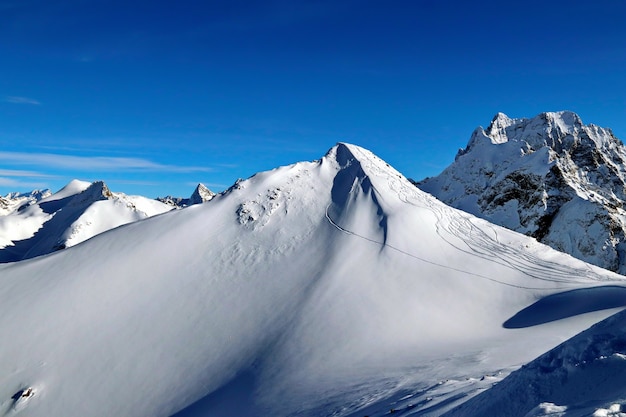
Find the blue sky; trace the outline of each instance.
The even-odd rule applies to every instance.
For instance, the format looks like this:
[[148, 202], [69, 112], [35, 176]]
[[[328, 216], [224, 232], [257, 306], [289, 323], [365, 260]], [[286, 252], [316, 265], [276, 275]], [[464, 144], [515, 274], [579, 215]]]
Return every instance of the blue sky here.
[[241, 177], [297, 161], [317, 159], [339, 140], [369, 148], [407, 176], [418, 179], [438, 173], [452, 162], [458, 148], [465, 146], [475, 126], [487, 124], [499, 110], [513, 117], [531, 117], [543, 111], [574, 110], [586, 122], [612, 128], [617, 136], [626, 140], [626, 2], [621, 0], [571, 1], [478, 2], [421, 0], [407, 1], [326, 1], [56, 0], [0, 0], [0, 194], [46, 187], [56, 191], [73, 178], [106, 181], [112, 190], [155, 197], [161, 195], [188, 196], [199, 181], [219, 192]]

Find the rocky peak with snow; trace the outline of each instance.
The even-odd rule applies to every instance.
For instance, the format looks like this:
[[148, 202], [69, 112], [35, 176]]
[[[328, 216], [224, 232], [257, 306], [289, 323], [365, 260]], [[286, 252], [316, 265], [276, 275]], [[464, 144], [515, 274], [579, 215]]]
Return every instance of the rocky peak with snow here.
[[72, 196], [70, 204], [75, 205], [91, 204], [97, 201], [111, 199], [115, 198], [115, 197], [106, 184], [102, 181], [96, 181], [91, 184], [85, 189], [81, 192], [73, 196]]
[[200, 204], [209, 201], [217, 194], [213, 192], [203, 184], [199, 183], [189, 199], [189, 205]]
[[620, 273], [626, 274], [626, 212], [623, 207], [626, 196], [626, 147], [610, 130], [591, 124], [585, 125], [577, 114], [569, 111], [543, 113], [533, 118], [514, 119], [498, 112], [486, 130], [479, 126], [473, 133], [466, 148], [459, 151], [454, 162], [438, 176], [421, 181], [416, 185], [446, 203], [498, 224], [534, 237], [558, 250], [566, 252], [586, 261]]
[[603, 128], [590, 124], [585, 126], [578, 115], [570, 111], [561, 111], [559, 112], [544, 112], [533, 118], [527, 118], [513, 119], [502, 113], [498, 113], [492, 120], [487, 129], [480, 127], [475, 130], [466, 148], [458, 153], [461, 155], [466, 153], [476, 146], [480, 146], [486, 143], [493, 144], [503, 144], [509, 142], [519, 143], [528, 153], [546, 146], [558, 154], [566, 153], [581, 146], [585, 146], [585, 142], [593, 142], [592, 146], [601, 149], [611, 148], [616, 140], [611, 130]]
[[159, 197], [155, 200], [164, 203], [177, 208], [182, 208], [193, 205], [197, 204], [201, 204], [205, 202], [210, 201], [216, 194], [203, 184], [199, 183], [192, 194], [189, 198], [176, 197], [170, 196], [163, 197]]

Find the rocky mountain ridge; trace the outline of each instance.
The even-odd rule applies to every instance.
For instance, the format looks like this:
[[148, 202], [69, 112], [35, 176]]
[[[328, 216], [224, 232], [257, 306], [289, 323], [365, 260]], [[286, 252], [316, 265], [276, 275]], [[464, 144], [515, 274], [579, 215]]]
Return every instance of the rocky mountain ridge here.
[[585, 126], [579, 116], [568, 111], [542, 113], [534, 118], [511, 119], [502, 113], [496, 115], [487, 129], [480, 127], [473, 132], [466, 148], [459, 151], [454, 162], [439, 175], [417, 182], [418, 187], [432, 194], [445, 203], [495, 223], [536, 238], [541, 242], [586, 261], [626, 275], [626, 212], [623, 207], [626, 196], [626, 147], [610, 130], [591, 124]]

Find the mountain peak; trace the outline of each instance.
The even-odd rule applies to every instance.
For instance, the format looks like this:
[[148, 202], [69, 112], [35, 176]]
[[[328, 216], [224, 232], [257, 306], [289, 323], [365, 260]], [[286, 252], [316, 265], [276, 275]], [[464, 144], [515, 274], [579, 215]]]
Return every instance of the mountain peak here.
[[95, 181], [82, 191], [73, 196], [69, 204], [75, 205], [79, 205], [90, 204], [96, 201], [109, 199], [113, 198], [113, 194], [108, 187], [103, 181]]
[[343, 142], [339, 142], [327, 152], [324, 158], [336, 161], [340, 167], [344, 168], [349, 166], [356, 162], [369, 166], [378, 165], [380, 168], [385, 167], [385, 169], [394, 171], [397, 175], [397, 172], [381, 159], [370, 151], [357, 145]]
[[487, 136], [491, 138], [492, 143], [496, 144], [501, 143], [507, 142], [508, 140], [506, 133], [506, 129], [516, 122], [515, 120], [510, 118], [502, 112], [498, 112], [494, 117], [491, 122], [489, 126], [485, 132]]
[[[626, 273], [626, 250], [621, 242], [626, 242], [626, 211], [622, 209], [626, 196], [626, 147], [607, 129], [592, 125], [585, 125], [576, 113], [569, 111], [543, 112], [532, 118], [512, 119], [502, 113], [496, 115], [487, 129], [478, 128], [473, 133], [467, 147], [458, 153], [454, 163], [438, 176], [422, 181], [418, 186], [446, 203], [498, 224], [529, 235], [555, 248], [605, 268]], [[597, 233], [594, 237], [589, 228]], [[591, 248], [603, 248], [599, 251]]]
[[211, 200], [216, 194], [203, 184], [199, 183], [189, 199], [188, 205], [200, 204]]
[[342, 142], [338, 142], [337, 144], [328, 150], [323, 159], [329, 159], [337, 162], [338, 166], [344, 167], [350, 164], [356, 158], [352, 150], [356, 146], [346, 143]]
[[558, 111], [556, 112], [543, 112], [532, 118], [511, 118], [500, 112], [495, 115], [487, 129], [480, 127], [474, 131], [465, 149], [460, 150], [457, 157], [467, 153], [478, 146], [500, 145], [510, 142], [518, 143], [520, 148], [533, 151], [546, 147], [557, 153], [568, 152], [584, 141], [597, 148], [614, 146], [616, 140], [610, 129], [605, 129], [591, 124], [585, 125], [580, 117], [572, 111]]

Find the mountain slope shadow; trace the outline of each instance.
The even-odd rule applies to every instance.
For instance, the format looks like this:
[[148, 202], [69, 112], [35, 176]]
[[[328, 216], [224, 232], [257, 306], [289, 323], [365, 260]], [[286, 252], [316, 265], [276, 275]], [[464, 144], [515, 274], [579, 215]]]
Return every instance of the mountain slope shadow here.
[[376, 216], [378, 216], [378, 224], [381, 228], [383, 245], [387, 242], [388, 234], [387, 216], [375, 193], [374, 187], [368, 175], [364, 170], [358, 158], [353, 155], [347, 145], [339, 143], [336, 148], [336, 159], [342, 169], [336, 174], [331, 191], [331, 197], [332, 205], [330, 206], [327, 214], [330, 215], [333, 221], [339, 221], [348, 209], [350, 203], [350, 199], [353, 198], [358, 185], [361, 192], [368, 196], [376, 209]]
[[254, 374], [250, 371], [246, 371], [236, 377], [225, 385], [174, 414], [170, 417], [204, 417], [208, 416], [215, 417], [245, 416], [250, 417], [261, 417], [267, 414], [258, 411], [253, 397], [254, 387]]
[[503, 323], [503, 327], [509, 329], [524, 328], [546, 323], [586, 313], [607, 309], [622, 307], [626, 306], [626, 287], [618, 286], [602, 286], [598, 287], [571, 290], [547, 296], [520, 311]]
[[[8, 246], [0, 251], [0, 263], [14, 262], [28, 259], [66, 248], [60, 240], [65, 229], [74, 222], [79, 219], [87, 207], [80, 209], [62, 216], [60, 211], [44, 224], [32, 237], [23, 240], [15, 241], [13, 246]], [[56, 240], [52, 243], [51, 238]]]

